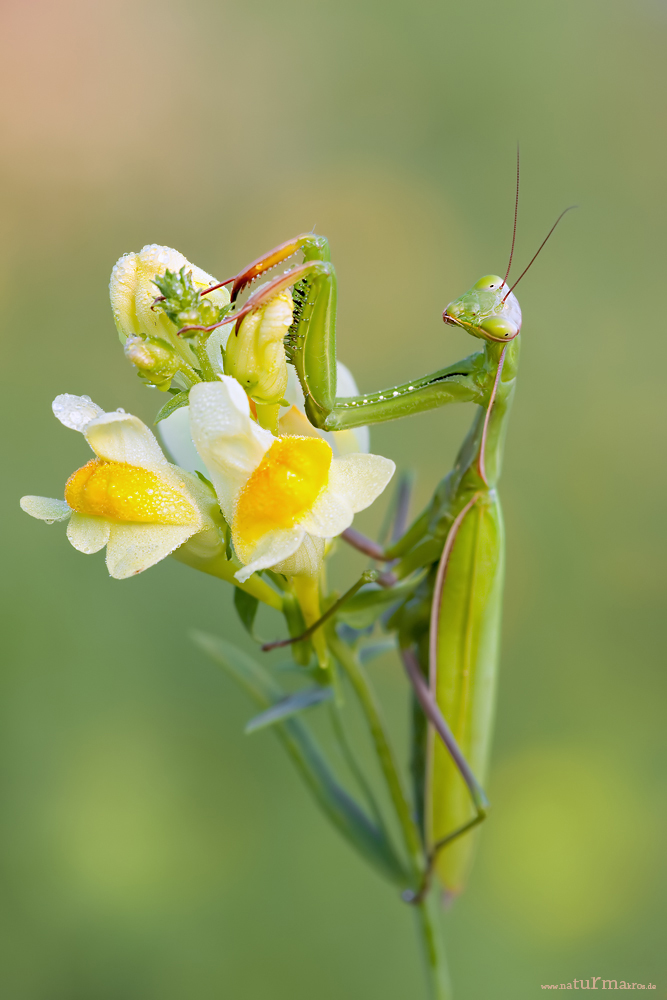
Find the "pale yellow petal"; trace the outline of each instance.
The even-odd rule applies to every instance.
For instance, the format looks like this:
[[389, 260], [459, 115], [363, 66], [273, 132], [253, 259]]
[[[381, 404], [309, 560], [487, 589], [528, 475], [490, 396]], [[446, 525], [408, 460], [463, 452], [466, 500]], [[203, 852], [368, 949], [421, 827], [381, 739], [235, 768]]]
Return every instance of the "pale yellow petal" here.
[[112, 523], [107, 549], [106, 562], [110, 575], [117, 579], [124, 579], [142, 572], [163, 559], [185, 542], [194, 534], [196, 529], [191, 526], [179, 526], [148, 524], [129, 524]]
[[137, 321], [134, 300], [136, 287], [137, 257], [136, 253], [127, 253], [120, 258], [114, 266], [111, 275], [109, 288], [112, 311], [117, 330], [122, 343], [132, 334], [137, 334], [141, 332]]
[[273, 531], [266, 534], [255, 547], [250, 561], [240, 570], [235, 575], [240, 582], [244, 582], [256, 571], [269, 568], [287, 559], [295, 553], [303, 541], [305, 534], [302, 528], [297, 527], [290, 529]]
[[83, 432], [86, 426], [93, 420], [103, 415], [104, 411], [87, 396], [78, 396], [68, 393], [64, 393], [57, 396], [54, 400], [52, 406], [53, 413], [62, 424], [69, 428]]
[[23, 510], [31, 516], [45, 521], [49, 523], [66, 520], [70, 517], [71, 511], [66, 501], [30, 495], [22, 497], [19, 504]]
[[190, 390], [189, 399], [190, 421], [192, 438], [215, 489], [224, 514], [230, 523], [233, 519], [236, 498], [274, 440], [273, 435], [251, 419], [248, 398], [239, 383], [230, 376], [222, 376], [221, 381], [214, 383], [198, 383]]
[[389, 459], [377, 455], [357, 453], [334, 459], [330, 473], [328, 488], [347, 502], [354, 513], [358, 512], [369, 506], [383, 491], [394, 474], [396, 464]]
[[109, 462], [125, 463], [159, 473], [167, 469], [169, 465], [154, 435], [138, 417], [120, 411], [104, 414], [87, 425], [84, 432], [86, 439], [99, 458]]
[[299, 525], [310, 534], [319, 538], [326, 538], [335, 537], [351, 525], [354, 517], [354, 511], [343, 493], [335, 492], [331, 488], [331, 474], [330, 483], [323, 491], [309, 512], [299, 520]]
[[325, 538], [313, 537], [307, 533], [299, 548], [288, 558], [276, 564], [272, 567], [275, 572], [284, 574], [288, 576], [316, 576], [320, 571], [324, 557], [325, 547]]
[[74, 548], [85, 554], [92, 554], [97, 552], [107, 544], [110, 532], [110, 522], [102, 517], [88, 515], [74, 512], [71, 517], [67, 530], [67, 537]]
[[182, 406], [158, 423], [157, 428], [159, 437], [163, 445], [175, 463], [182, 468], [192, 472], [198, 469], [207, 476], [206, 467], [199, 455], [192, 440], [190, 425], [190, 411], [188, 406]]

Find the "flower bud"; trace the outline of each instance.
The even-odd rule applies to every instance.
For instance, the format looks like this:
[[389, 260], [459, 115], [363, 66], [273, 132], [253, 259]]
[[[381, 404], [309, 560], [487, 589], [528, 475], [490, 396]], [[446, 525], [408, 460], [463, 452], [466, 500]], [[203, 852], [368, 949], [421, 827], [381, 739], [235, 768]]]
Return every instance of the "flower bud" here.
[[172, 378], [178, 369], [179, 361], [174, 351], [166, 341], [155, 338], [144, 339], [138, 336], [131, 336], [126, 339], [124, 349], [126, 357], [137, 367], [141, 376], [159, 388], [165, 390], [169, 387]]
[[235, 378], [256, 402], [264, 404], [278, 404], [286, 393], [288, 374], [283, 340], [293, 322], [293, 302], [291, 292], [287, 290], [275, 296], [263, 306], [243, 317], [238, 330], [234, 330], [228, 339], [225, 351], [225, 373]]
[[[182, 344], [178, 343], [176, 326], [161, 309], [155, 307], [155, 299], [161, 294], [154, 282], [155, 276], [164, 276], [167, 270], [178, 273], [183, 268], [192, 275], [194, 286], [201, 290], [216, 283], [216, 279], [188, 261], [182, 254], [172, 248], [155, 245], [147, 245], [140, 252], [126, 254], [118, 260], [112, 271], [109, 288], [114, 319], [122, 344], [129, 336], [156, 337], [167, 340], [178, 350], [182, 350]], [[220, 307], [229, 303], [229, 294], [226, 288], [220, 288], [205, 297], [214, 305]]]

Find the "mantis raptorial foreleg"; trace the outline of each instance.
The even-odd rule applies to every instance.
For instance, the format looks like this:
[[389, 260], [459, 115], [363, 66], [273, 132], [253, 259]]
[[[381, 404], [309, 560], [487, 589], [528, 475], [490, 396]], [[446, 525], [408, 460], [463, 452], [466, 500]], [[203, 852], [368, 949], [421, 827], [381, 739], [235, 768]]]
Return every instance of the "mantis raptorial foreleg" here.
[[[260, 308], [283, 290], [291, 287], [294, 300], [294, 321], [285, 339], [287, 358], [295, 366], [305, 397], [307, 415], [314, 426], [327, 431], [335, 431], [393, 419], [455, 402], [483, 402], [488, 375], [481, 352], [426, 376], [373, 393], [341, 398], [336, 398], [336, 311], [337, 289], [335, 270], [331, 263], [328, 240], [313, 234], [302, 234], [270, 251], [243, 270], [234, 280], [230, 301], [235, 304], [239, 294], [262, 275], [298, 251], [302, 252], [305, 260], [256, 291], [243, 306], [232, 311], [221, 322], [225, 324], [240, 320], [249, 313]], [[213, 327], [185, 327], [180, 333], [202, 330], [210, 331]]]

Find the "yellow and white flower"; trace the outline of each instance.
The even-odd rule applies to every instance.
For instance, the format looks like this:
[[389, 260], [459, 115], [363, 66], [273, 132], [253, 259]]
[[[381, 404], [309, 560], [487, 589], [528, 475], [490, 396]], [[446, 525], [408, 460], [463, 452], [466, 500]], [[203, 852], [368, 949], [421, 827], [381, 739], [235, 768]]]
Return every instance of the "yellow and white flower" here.
[[320, 436], [300, 435], [275, 436], [252, 420], [248, 397], [236, 380], [224, 374], [219, 382], [200, 383], [191, 388], [189, 400], [191, 436], [216, 491], [224, 515], [232, 529], [234, 548], [244, 566], [235, 577], [245, 582], [255, 571], [271, 568], [290, 577], [315, 576], [321, 565], [326, 539], [337, 536], [351, 524], [355, 513], [368, 507], [384, 489], [395, 471], [394, 462], [381, 456], [357, 453], [335, 458], [330, 444]]
[[[115, 323], [122, 344], [130, 337], [148, 337], [165, 339], [183, 357], [191, 364], [196, 364], [196, 358], [183, 338], [178, 338], [176, 328], [163, 311], [152, 307], [159, 292], [153, 280], [156, 275], [164, 275], [167, 270], [178, 272], [182, 267], [191, 272], [194, 285], [202, 290], [216, 283], [217, 279], [191, 263], [179, 252], [169, 247], [152, 244], [143, 247], [141, 251], [128, 253], [119, 258], [112, 271], [109, 288], [111, 304]], [[229, 292], [225, 286], [209, 294], [208, 299], [218, 307], [229, 303]]]
[[83, 433], [96, 457], [71, 475], [66, 485], [64, 501], [27, 495], [21, 499], [21, 506], [28, 514], [51, 523], [68, 520], [67, 536], [78, 551], [89, 554], [106, 547], [106, 563], [112, 578], [123, 579], [143, 571], [187, 543], [195, 558], [213, 557], [222, 549], [216, 518], [217, 502], [210, 489], [193, 475], [168, 462], [152, 432], [136, 417], [121, 410], [107, 414], [87, 397], [65, 394], [55, 397], [53, 413], [65, 426]]

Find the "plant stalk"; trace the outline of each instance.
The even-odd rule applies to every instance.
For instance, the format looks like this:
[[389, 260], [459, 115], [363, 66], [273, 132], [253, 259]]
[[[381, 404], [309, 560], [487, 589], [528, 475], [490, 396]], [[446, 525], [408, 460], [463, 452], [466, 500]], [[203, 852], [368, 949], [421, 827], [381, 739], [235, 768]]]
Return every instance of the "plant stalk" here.
[[419, 904], [414, 907], [417, 920], [418, 930], [422, 946], [429, 991], [429, 1000], [452, 1000], [453, 995], [439, 919], [437, 892], [430, 892], [424, 897]]
[[398, 821], [400, 825], [406, 850], [409, 857], [411, 871], [417, 885], [421, 879], [424, 866], [424, 853], [418, 828], [412, 815], [410, 803], [399, 772], [393, 750], [390, 744], [377, 700], [364, 671], [352, 650], [338, 637], [332, 626], [326, 631], [330, 649], [347, 675], [354, 689], [367, 722], [379, 762]]

